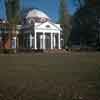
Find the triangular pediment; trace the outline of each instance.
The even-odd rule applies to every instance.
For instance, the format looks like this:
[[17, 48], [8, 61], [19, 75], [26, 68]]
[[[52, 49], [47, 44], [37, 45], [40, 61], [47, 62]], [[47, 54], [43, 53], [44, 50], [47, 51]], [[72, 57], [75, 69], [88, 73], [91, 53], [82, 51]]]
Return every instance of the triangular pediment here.
[[41, 29], [52, 30], [57, 30], [61, 31], [63, 29], [61, 29], [59, 24], [57, 24], [47, 21], [47, 22], [35, 25], [36, 30], [37, 29]]

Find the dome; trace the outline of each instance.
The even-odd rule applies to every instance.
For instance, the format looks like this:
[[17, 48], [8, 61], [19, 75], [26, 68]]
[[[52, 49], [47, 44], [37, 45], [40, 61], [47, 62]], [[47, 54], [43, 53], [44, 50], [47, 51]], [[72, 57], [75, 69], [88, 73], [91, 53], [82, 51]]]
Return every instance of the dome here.
[[50, 18], [46, 15], [48, 14], [46, 14], [42, 11], [36, 9], [32, 9], [34, 10], [29, 11], [26, 17], [26, 18], [33, 17], [45, 18], [49, 19]]
[[47, 20], [49, 20], [51, 19], [47, 16], [48, 15], [44, 13], [44, 12], [37, 9], [33, 9], [31, 10], [27, 13], [26, 18], [29, 22], [30, 24], [30, 21], [33, 22], [31, 21], [35, 22], [33, 21], [38, 22], [43, 22]]

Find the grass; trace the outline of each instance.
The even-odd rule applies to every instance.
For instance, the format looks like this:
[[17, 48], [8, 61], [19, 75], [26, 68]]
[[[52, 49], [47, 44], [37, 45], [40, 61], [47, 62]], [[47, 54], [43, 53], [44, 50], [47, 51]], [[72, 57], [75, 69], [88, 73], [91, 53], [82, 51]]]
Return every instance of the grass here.
[[99, 82], [100, 58], [100, 54], [99, 52], [89, 53], [76, 53], [72, 52], [65, 55], [61, 55], [59, 54], [58, 56], [46, 54], [37, 54], [31, 55], [33, 54], [21, 55], [17, 55], [19, 54], [13, 55], [1, 55], [0, 58], [0, 100], [64, 100], [81, 99], [94, 100], [99, 98], [99, 86], [100, 80]]

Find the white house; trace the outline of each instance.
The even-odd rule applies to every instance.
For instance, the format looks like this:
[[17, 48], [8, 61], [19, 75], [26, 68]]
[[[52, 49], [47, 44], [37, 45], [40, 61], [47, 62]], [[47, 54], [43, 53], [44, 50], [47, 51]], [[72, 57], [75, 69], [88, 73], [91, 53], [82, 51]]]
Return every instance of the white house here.
[[23, 42], [24, 40], [23, 47], [26, 48], [41, 49], [55, 49], [53, 48], [61, 49], [63, 45], [62, 30], [60, 26], [60, 24], [55, 24], [57, 23], [52, 22], [51, 18], [48, 17], [47, 14], [46, 14], [43, 12], [37, 9], [33, 9], [31, 10], [26, 14], [25, 19], [25, 23], [22, 27], [23, 35], [24, 33], [23, 38]]

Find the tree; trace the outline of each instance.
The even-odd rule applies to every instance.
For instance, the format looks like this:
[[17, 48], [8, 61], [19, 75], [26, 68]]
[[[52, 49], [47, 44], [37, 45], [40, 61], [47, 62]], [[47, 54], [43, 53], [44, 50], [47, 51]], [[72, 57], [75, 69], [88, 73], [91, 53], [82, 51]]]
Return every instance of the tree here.
[[18, 0], [7, 0], [5, 1], [6, 13], [7, 19], [10, 23], [19, 24], [20, 20], [20, 1]]
[[92, 0], [91, 1], [91, 2], [88, 0], [84, 0], [85, 2], [85, 6], [81, 7], [77, 11], [74, 15], [73, 18], [73, 22], [71, 34], [70, 41], [71, 39], [71, 44], [74, 45], [74, 44], [76, 45], [80, 45], [81, 47], [86, 46], [90, 46], [95, 47], [100, 46], [100, 29], [99, 31], [100, 23], [100, 12], [99, 14], [100, 6], [99, 8], [100, 3], [98, 1], [94, 3], [93, 4]]
[[60, 0], [60, 14], [59, 23], [60, 23], [63, 30], [64, 43], [64, 47], [66, 47], [68, 42], [69, 35], [71, 26], [70, 25], [70, 18], [71, 18], [68, 13], [68, 11], [66, 5], [66, 0]]

